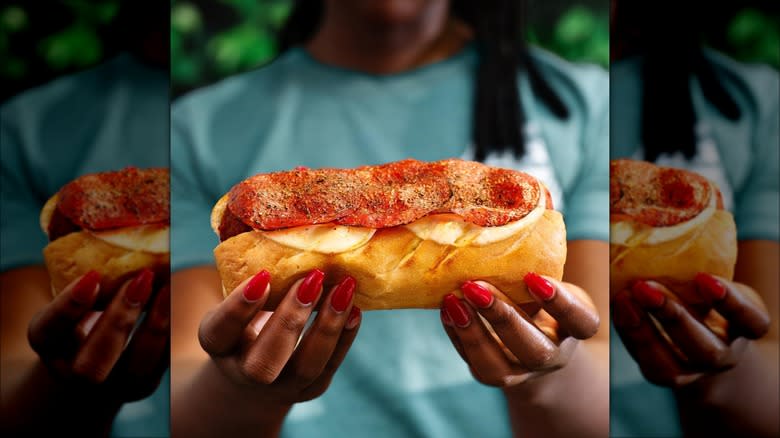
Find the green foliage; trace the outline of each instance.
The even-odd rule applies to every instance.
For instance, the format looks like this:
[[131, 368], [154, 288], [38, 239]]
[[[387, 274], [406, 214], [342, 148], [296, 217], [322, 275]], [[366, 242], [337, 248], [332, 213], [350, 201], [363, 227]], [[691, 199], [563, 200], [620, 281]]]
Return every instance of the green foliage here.
[[780, 67], [780, 32], [777, 25], [777, 17], [772, 17], [752, 8], [746, 8], [736, 14], [729, 24], [727, 31], [727, 40], [733, 52], [733, 56], [739, 60], [746, 62], [762, 62], [770, 64], [776, 68]]
[[218, 79], [222, 77], [251, 69], [270, 61], [276, 54], [275, 34], [283, 24], [290, 12], [291, 4], [290, 0], [220, 0], [220, 2], [231, 9], [237, 20], [225, 29], [210, 33], [205, 27], [202, 9], [204, 2], [174, 0], [172, 4], [171, 21], [171, 74], [174, 88], [193, 86]]
[[529, 40], [556, 53], [564, 58], [576, 62], [584, 62], [595, 63], [607, 68], [609, 61], [609, 26], [608, 11], [604, 10], [599, 11], [588, 8], [582, 5], [573, 5], [561, 15], [551, 29], [540, 29], [532, 26], [529, 33]]
[[102, 44], [94, 30], [83, 23], [75, 23], [64, 30], [44, 38], [39, 44], [38, 49], [40, 53], [46, 60], [49, 66], [56, 70], [62, 70], [71, 67], [85, 67], [96, 63], [101, 59], [102, 51]]
[[[72, 20], [66, 28], [57, 30], [36, 28], [36, 23], [31, 21], [30, 11], [41, 11], [46, 9], [46, 4], [31, 5], [27, 3], [10, 4], [0, 9], [0, 76], [14, 80], [20, 80], [35, 65], [45, 65], [54, 73], [87, 67], [100, 61], [105, 54], [99, 29], [110, 25], [115, 18], [119, 8], [119, 0], [64, 0], [58, 4], [69, 10]], [[11, 46], [12, 42], [21, 38], [28, 38], [33, 35], [32, 47], [36, 49], [28, 53], [15, 53]]]
[[23, 30], [27, 27], [28, 23], [27, 13], [24, 9], [16, 5], [8, 5], [0, 11], [0, 55], [2, 55], [2, 62], [0, 62], [0, 75], [9, 78], [14, 79], [22, 77], [27, 72], [27, 65], [24, 59], [18, 56], [11, 54], [9, 50], [9, 39], [10, 35]]
[[15, 5], [9, 5], [0, 12], [0, 29], [2, 29], [3, 33], [10, 33], [17, 32], [23, 29], [27, 26], [27, 15], [24, 9]]

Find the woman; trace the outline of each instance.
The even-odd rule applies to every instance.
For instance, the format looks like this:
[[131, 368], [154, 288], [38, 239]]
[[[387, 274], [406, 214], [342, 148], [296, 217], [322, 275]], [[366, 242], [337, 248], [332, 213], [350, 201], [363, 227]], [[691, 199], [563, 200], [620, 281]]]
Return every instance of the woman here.
[[[96, 278], [93, 274], [76, 280], [53, 300], [50, 281], [41, 252], [48, 242], [40, 226], [40, 212], [48, 198], [68, 182], [84, 174], [126, 168], [168, 167], [168, 61], [163, 29], [167, 29], [168, 15], [151, 2], [123, 2], [115, 20], [116, 40], [106, 46], [121, 51], [93, 68], [57, 79], [16, 96], [0, 105], [0, 146], [2, 153], [0, 224], [0, 291], [2, 318], [0, 350], [2, 385], [1, 433], [5, 436], [43, 435], [88, 436], [163, 436], [168, 434], [169, 412], [169, 332], [169, 290], [152, 291], [149, 284], [128, 279], [114, 298], [109, 310], [94, 313]], [[141, 302], [123, 299], [134, 289], [149, 311], [130, 336], [136, 319], [141, 319]]]
[[[444, 300], [442, 312], [407, 310], [366, 313], [338, 311], [348, 285], [322, 292], [320, 275], [314, 271], [288, 291], [283, 306], [271, 315], [257, 316], [266, 283], [261, 273], [241, 285], [222, 302], [220, 283], [210, 254], [217, 241], [208, 225], [209, 211], [218, 198], [238, 181], [256, 172], [289, 169], [299, 165], [344, 167], [393, 161], [410, 156], [425, 160], [459, 156], [518, 166], [541, 176], [566, 214], [569, 245], [564, 283], [538, 277], [533, 282], [540, 306], [581, 339], [593, 335], [598, 325], [598, 313], [605, 314], [607, 297], [607, 77], [599, 68], [576, 66], [520, 44], [522, 11], [517, 2], [498, 1], [487, 10], [466, 2], [429, 1], [311, 1], [298, 3], [281, 35], [282, 54], [270, 66], [237, 76], [180, 99], [172, 110], [172, 204], [173, 226], [172, 431], [175, 436], [208, 435], [217, 433], [303, 436], [366, 433], [382, 436], [504, 436], [512, 430], [532, 436], [568, 435], [603, 436], [607, 435], [608, 395], [607, 337], [604, 328], [577, 348], [573, 336], [558, 345], [537, 336], [539, 343], [512, 350], [516, 356], [539, 362], [529, 370], [513, 367], [483, 330], [477, 312], [499, 327], [501, 319], [514, 322], [499, 332], [505, 344], [516, 346], [537, 331], [515, 312], [492, 298], [499, 292], [484, 282], [464, 289], [467, 300]], [[322, 302], [320, 314], [294, 348], [313, 303]], [[240, 340], [249, 320], [254, 320], [249, 343]], [[468, 346], [461, 359], [448, 338]], [[552, 348], [547, 361], [533, 354], [545, 346]], [[340, 327], [340, 331], [323, 330], [324, 325]]]
[[[720, 351], [722, 356], [697, 366], [675, 359], [672, 367], [663, 364], [670, 355], [665, 342], [656, 336], [651, 343], [640, 334], [648, 327], [622, 324], [618, 314], [652, 314], [658, 317], [658, 309], [639, 305], [634, 292], [613, 291], [612, 311], [617, 335], [612, 337], [612, 432], [621, 436], [701, 436], [777, 436], [780, 431], [778, 420], [778, 352], [777, 347], [779, 234], [778, 227], [778, 72], [766, 66], [740, 64], [717, 52], [702, 48], [695, 4], [678, 6], [672, 16], [664, 8], [618, 2], [615, 16], [620, 50], [611, 70], [612, 102], [612, 157], [631, 157], [696, 171], [717, 183], [722, 193], [725, 206], [735, 214], [739, 242], [734, 281], [699, 276], [701, 290], [713, 290], [720, 302], [734, 307], [730, 325], [745, 328], [726, 344], [711, 336], [698, 336], [709, 341], [692, 343], [697, 351]], [[663, 326], [695, 320], [691, 313], [683, 312], [670, 319], [661, 319]], [[709, 331], [696, 320], [685, 336], [691, 339]], [[711, 12], [732, 17], [726, 7], [710, 4]], [[666, 286], [649, 282], [651, 295]], [[764, 303], [751, 301], [749, 297], [758, 293]], [[653, 355], [639, 354], [649, 349], [657, 352]], [[649, 385], [641, 376], [658, 386]]]

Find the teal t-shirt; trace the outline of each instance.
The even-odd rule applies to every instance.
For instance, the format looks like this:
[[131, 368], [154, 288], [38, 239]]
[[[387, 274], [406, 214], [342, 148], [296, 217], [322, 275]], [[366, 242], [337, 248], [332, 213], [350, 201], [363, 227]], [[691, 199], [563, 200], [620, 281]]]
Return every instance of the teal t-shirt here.
[[[396, 75], [373, 75], [321, 64], [300, 48], [292, 49], [264, 68], [234, 76], [178, 99], [172, 109], [172, 261], [174, 270], [214, 263], [212, 251], [219, 241], [209, 225], [209, 213], [216, 200], [236, 183], [255, 173], [290, 169], [300, 165], [312, 167], [349, 167], [394, 161], [409, 157], [425, 160], [470, 156], [472, 96], [477, 53], [471, 44], [451, 58]], [[394, 310], [365, 312], [360, 332], [327, 392], [320, 398], [294, 406], [284, 425], [283, 436], [350, 436], [356, 433], [369, 433], [375, 438], [404, 436], [487, 437], [511, 435], [506, 403], [500, 390], [477, 383], [443, 331], [437, 310]], [[516, 166], [538, 175], [551, 187], [557, 208], [563, 208], [569, 239], [608, 239], [608, 74], [597, 66], [571, 64], [546, 52], [532, 50], [542, 72], [572, 113], [568, 120], [558, 120], [531, 93], [526, 76], [518, 74], [521, 101], [528, 116], [528, 154], [519, 160], [505, 154], [490, 155], [488, 163]]]
[[[121, 54], [98, 66], [27, 91], [3, 103], [0, 109], [0, 147], [2, 167], [0, 174], [0, 271], [26, 266], [43, 264], [42, 250], [48, 242], [39, 225], [40, 211], [47, 199], [75, 177], [88, 173], [119, 169], [130, 165], [138, 167], [167, 167], [169, 162], [169, 81], [165, 71], [148, 67], [127, 54]], [[167, 372], [158, 390], [147, 399], [125, 405], [115, 420], [112, 430], [112, 436], [168, 436], [169, 377]]]
[[[699, 172], [717, 183], [722, 191], [726, 208], [734, 213], [739, 240], [757, 239], [778, 241], [780, 237], [779, 179], [778, 96], [780, 92], [778, 71], [766, 66], [741, 64], [719, 53], [708, 50], [704, 54], [714, 67], [719, 79], [740, 108], [742, 115], [739, 120], [729, 121], [705, 99], [698, 81], [691, 77], [691, 90], [697, 121], [697, 155], [691, 160], [684, 160], [681, 155], [663, 155], [656, 161], [662, 165], [684, 167]], [[682, 437], [675, 401], [670, 390], [647, 383], [613, 328], [611, 334], [611, 434], [620, 437]], [[611, 68], [611, 153], [613, 158], [630, 157], [641, 159], [641, 95], [642, 89], [641, 58], [636, 57], [613, 64]]]

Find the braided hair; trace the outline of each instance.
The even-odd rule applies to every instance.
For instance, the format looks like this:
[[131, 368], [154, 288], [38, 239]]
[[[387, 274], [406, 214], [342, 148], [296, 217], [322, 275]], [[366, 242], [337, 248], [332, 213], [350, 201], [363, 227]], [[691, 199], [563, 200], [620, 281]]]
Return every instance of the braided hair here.
[[[559, 119], [567, 119], [570, 115], [568, 109], [546, 81], [528, 52], [524, 40], [525, 0], [491, 0], [479, 3], [466, 0], [453, 0], [451, 6], [452, 13], [473, 28], [479, 56], [479, 63], [475, 78], [476, 83], [472, 116], [472, 140], [475, 147], [475, 159], [483, 161], [490, 152], [510, 150], [519, 158], [525, 154], [523, 127], [527, 120], [521, 104], [517, 80], [517, 72], [522, 69], [528, 76], [532, 91]], [[288, 19], [278, 35], [280, 53], [293, 47], [304, 43], [313, 37], [322, 19], [324, 8], [322, 0], [297, 0]]]
[[[669, 13], [668, 9], [639, 2], [621, 2], [621, 19], [617, 22], [632, 23], [640, 29], [637, 52], [644, 55], [641, 68], [642, 82], [642, 114], [641, 137], [646, 161], [654, 161], [664, 153], [674, 154], [679, 151], [690, 161], [696, 154], [696, 120], [691, 91], [691, 77], [697, 78], [705, 98], [726, 118], [733, 121], [741, 118], [741, 112], [733, 98], [725, 89], [711, 62], [706, 59], [700, 39], [703, 23], [697, 12], [701, 10], [699, 2], [683, 2], [675, 7], [674, 13]], [[714, 7], [719, 2], [715, 1], [710, 6]]]

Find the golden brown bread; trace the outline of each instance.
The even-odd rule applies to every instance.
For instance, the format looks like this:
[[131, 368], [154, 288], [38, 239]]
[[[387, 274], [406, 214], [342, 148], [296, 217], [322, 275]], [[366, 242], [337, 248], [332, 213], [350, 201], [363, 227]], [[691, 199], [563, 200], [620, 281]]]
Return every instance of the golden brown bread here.
[[68, 234], [49, 243], [43, 250], [44, 260], [51, 279], [53, 294], [57, 295], [63, 288], [80, 276], [85, 274], [91, 270], [95, 270], [101, 274], [100, 287], [101, 293], [98, 299], [98, 304], [105, 304], [120, 285], [133, 274], [144, 268], [151, 268], [156, 274], [167, 275], [169, 268], [169, 253], [155, 253], [126, 249], [109, 243], [97, 238], [85, 231], [79, 231]]
[[[328, 254], [300, 250], [283, 245], [265, 237], [263, 231], [251, 231], [236, 235], [219, 244], [214, 251], [217, 267], [223, 282], [225, 294], [229, 293], [244, 280], [264, 269], [271, 273], [271, 295], [264, 309], [273, 310], [292, 284], [312, 269], [319, 268], [326, 273], [325, 287], [335, 284], [346, 275], [352, 275], [358, 283], [353, 303], [363, 310], [407, 308], [438, 308], [446, 294], [453, 292], [460, 296], [460, 285], [467, 280], [483, 280], [491, 283], [517, 303], [532, 301], [523, 282], [524, 275], [531, 271], [561, 280], [566, 254], [566, 240], [564, 223], [560, 212], [546, 209], [539, 218], [509, 238], [482, 246], [455, 247], [421, 239], [403, 226], [379, 229], [366, 244], [342, 253]], [[218, 225], [224, 206], [224, 199], [215, 206], [211, 222]]]
[[613, 294], [630, 287], [633, 282], [639, 279], [656, 279], [673, 288], [678, 293], [691, 300], [698, 300], [693, 292], [693, 279], [698, 272], [706, 272], [729, 279], [733, 278], [737, 252], [736, 229], [732, 214], [724, 210], [717, 210], [708, 221], [675, 239], [654, 245], [640, 245], [632, 247], [614, 244], [610, 244], [610, 286]]
[[[654, 280], [660, 282], [689, 305], [703, 303], [706, 299], [697, 293], [694, 278], [701, 272], [713, 274], [730, 280], [733, 276], [737, 253], [736, 228], [732, 215], [723, 209], [722, 198], [716, 185], [701, 175], [684, 169], [661, 167], [645, 161], [623, 159], [610, 161], [610, 294], [614, 295], [630, 288], [638, 280]], [[727, 339], [728, 321], [715, 310], [711, 310], [702, 320], [720, 338]], [[660, 334], [665, 337], [677, 353], [684, 357], [660, 323], [652, 318]]]

